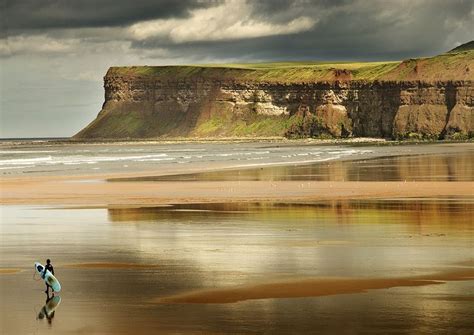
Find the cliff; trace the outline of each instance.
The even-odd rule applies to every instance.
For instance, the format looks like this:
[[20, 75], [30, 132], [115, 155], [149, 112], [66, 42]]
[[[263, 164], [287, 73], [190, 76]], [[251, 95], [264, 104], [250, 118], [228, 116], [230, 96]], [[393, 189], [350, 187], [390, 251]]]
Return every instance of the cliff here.
[[399, 62], [351, 63], [292, 63], [234, 64], [217, 66], [111, 67], [104, 78], [105, 100], [102, 109], [94, 121], [77, 134], [74, 138], [136, 138], [189, 136], [194, 137], [223, 136], [273, 136], [306, 137], [328, 136], [339, 137], [355, 136], [397, 138], [465, 138], [474, 136], [474, 50], [467, 44], [445, 54], [429, 58], [412, 59]]

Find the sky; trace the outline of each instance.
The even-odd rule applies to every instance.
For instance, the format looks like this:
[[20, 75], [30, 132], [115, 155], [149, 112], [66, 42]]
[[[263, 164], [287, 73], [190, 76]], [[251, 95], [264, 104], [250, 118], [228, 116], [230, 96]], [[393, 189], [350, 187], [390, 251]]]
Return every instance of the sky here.
[[257, 1], [231, 0], [227, 1], [183, 0], [0, 0], [0, 138], [23, 137], [71, 137], [96, 117], [104, 100], [103, 77], [110, 66], [190, 64], [294, 60], [396, 60], [415, 57], [436, 55], [473, 39], [474, 25], [474, 0], [357, 0], [353, 1], [339, 0], [265, 0]]

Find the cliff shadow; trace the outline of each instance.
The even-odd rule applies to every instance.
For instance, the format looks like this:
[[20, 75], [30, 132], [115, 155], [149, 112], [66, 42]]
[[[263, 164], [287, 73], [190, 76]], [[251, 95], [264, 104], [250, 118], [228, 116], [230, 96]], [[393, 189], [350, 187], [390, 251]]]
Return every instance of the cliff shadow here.
[[448, 126], [451, 115], [453, 109], [456, 104], [457, 98], [457, 88], [452, 82], [448, 82], [445, 87], [445, 104], [447, 108], [447, 112], [445, 121], [445, 125], [438, 139], [442, 139], [446, 137], [448, 130]]
[[353, 132], [353, 136], [393, 138], [393, 123], [398, 110], [401, 104], [400, 98], [402, 89], [399, 84], [387, 82], [383, 84], [377, 83], [367, 84], [355, 89], [351, 90], [347, 104], [348, 114], [352, 120]]

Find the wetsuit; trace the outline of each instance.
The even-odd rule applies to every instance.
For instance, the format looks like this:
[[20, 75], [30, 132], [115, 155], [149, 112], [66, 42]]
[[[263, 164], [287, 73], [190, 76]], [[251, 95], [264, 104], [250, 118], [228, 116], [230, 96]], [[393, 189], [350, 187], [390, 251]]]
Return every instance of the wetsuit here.
[[[42, 276], [44, 280], [45, 274], [46, 276], [46, 271], [49, 270], [54, 276], [54, 269], [52, 265], [53, 264], [46, 264], [44, 269], [43, 276]], [[48, 292], [50, 287], [46, 282], [47, 289], [46, 292]]]

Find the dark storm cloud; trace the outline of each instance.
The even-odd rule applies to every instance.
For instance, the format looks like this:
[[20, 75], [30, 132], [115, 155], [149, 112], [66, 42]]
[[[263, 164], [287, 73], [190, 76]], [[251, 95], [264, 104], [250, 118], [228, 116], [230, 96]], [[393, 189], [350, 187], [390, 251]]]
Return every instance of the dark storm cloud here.
[[313, 14], [316, 12], [327, 11], [333, 10], [355, 2], [352, 0], [273, 0], [263, 0], [261, 1], [247, 1], [253, 8], [253, 12], [254, 16], [264, 18], [273, 21], [277, 21], [298, 14], [302, 15]]
[[126, 0], [12, 0], [6, 0], [3, 5], [2, 12], [3, 29], [7, 30], [11, 33], [17, 33], [26, 31], [39, 32], [46, 29], [77, 28], [123, 26], [144, 20], [187, 16], [190, 10], [215, 4], [216, 1], [182, 0], [142, 0], [138, 1]]
[[[435, 54], [472, 39], [474, 28], [474, 0], [419, 0], [415, 1], [401, 0], [384, 1], [368, 0], [268, 0], [252, 1], [236, 0], [232, 2], [195, 0], [144, 0], [140, 1], [118, 0], [86, 0], [78, 1], [56, 0], [7, 0], [4, 4], [1, 37], [22, 35], [22, 39], [10, 40], [7, 49], [2, 51], [0, 44], [0, 56], [14, 56], [30, 50], [44, 52], [83, 49], [95, 42], [94, 51], [112, 42], [131, 43], [130, 52], [146, 51], [148, 55], [162, 56], [165, 50], [171, 56], [187, 55], [190, 60], [197, 61], [202, 58], [211, 60], [242, 59], [246, 60], [295, 59], [395, 59]], [[42, 39], [28, 40], [29, 35], [43, 35]], [[161, 20], [153, 26], [147, 25], [148, 20]], [[195, 11], [206, 7], [212, 14]], [[71, 39], [75, 39], [73, 47], [62, 44], [71, 43]], [[220, 5], [225, 7], [224, 11], [217, 10]], [[294, 29], [285, 29], [293, 23]], [[205, 17], [199, 21], [198, 16]]]
[[307, 17], [315, 19], [316, 24], [310, 29], [296, 33], [252, 38], [243, 38], [225, 41], [200, 41], [180, 43], [173, 43], [161, 37], [147, 39], [133, 42], [133, 48], [151, 50], [159, 45], [174, 53], [192, 55], [198, 62], [200, 58], [214, 59], [271, 60], [294, 60], [317, 59], [345, 60], [349, 59], [384, 60], [433, 55], [450, 49], [459, 43], [466, 42], [474, 37], [474, 2], [460, 0], [444, 1], [301, 1], [267, 0], [250, 2], [252, 8], [251, 19], [272, 23], [282, 23], [302, 17]]

